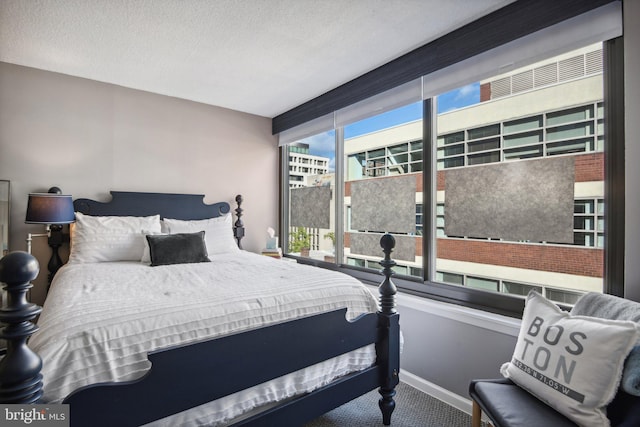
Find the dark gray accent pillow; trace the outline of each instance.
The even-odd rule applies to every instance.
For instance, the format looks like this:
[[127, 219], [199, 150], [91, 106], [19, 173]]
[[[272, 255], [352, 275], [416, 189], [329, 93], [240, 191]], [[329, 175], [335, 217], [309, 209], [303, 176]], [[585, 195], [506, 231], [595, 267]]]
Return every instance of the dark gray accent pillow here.
[[155, 266], [175, 264], [190, 263], [210, 262], [208, 256], [204, 239], [205, 232], [201, 231], [194, 233], [182, 233], [163, 235], [147, 235], [146, 238], [149, 245], [151, 262], [151, 266]]

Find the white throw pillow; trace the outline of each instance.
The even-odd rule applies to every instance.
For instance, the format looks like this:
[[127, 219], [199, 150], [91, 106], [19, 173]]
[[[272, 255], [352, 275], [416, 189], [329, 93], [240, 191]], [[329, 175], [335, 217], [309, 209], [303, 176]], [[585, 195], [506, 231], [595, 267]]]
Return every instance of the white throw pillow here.
[[233, 235], [233, 229], [232, 216], [228, 213], [219, 217], [201, 220], [191, 220], [189, 221], [166, 218], [162, 220], [163, 224], [164, 230], [171, 234], [182, 233], [191, 233], [201, 231], [205, 231], [205, 240], [208, 256], [239, 251], [239, 249]]
[[533, 290], [528, 294], [520, 331], [512, 360], [501, 367], [502, 374], [581, 426], [610, 426], [609, 421], [605, 414], [605, 409], [617, 392], [625, 359], [636, 342], [640, 333], [635, 322], [610, 320], [583, 316], [571, 316]]
[[143, 255], [145, 244], [144, 230], [148, 232], [160, 232], [160, 219], [159, 215], [143, 217], [119, 216], [91, 216], [76, 212], [76, 221], [71, 228], [71, 245], [69, 263], [103, 262], [112, 261], [140, 261]]

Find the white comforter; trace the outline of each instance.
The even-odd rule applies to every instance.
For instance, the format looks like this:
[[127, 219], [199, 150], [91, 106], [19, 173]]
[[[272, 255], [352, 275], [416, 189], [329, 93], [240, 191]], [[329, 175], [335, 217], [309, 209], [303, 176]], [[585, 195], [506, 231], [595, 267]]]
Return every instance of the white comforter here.
[[[172, 265], [155, 267], [133, 262], [77, 264], [67, 264], [57, 273], [38, 322], [40, 329], [30, 340], [30, 346], [43, 358], [44, 394], [45, 401], [58, 402], [78, 387], [98, 382], [130, 380], [141, 376], [150, 366], [145, 354], [149, 351], [259, 327], [306, 315], [347, 307], [349, 319], [376, 310], [376, 301], [366, 287], [356, 280], [340, 273], [270, 258], [242, 251], [238, 253], [213, 256], [210, 263]], [[199, 423], [214, 424], [228, 420], [258, 406], [319, 387], [346, 373], [370, 366], [375, 360], [375, 351], [369, 346], [360, 350], [277, 380], [261, 389], [254, 388], [217, 401], [195, 415], [179, 415], [168, 423], [172, 425]]]

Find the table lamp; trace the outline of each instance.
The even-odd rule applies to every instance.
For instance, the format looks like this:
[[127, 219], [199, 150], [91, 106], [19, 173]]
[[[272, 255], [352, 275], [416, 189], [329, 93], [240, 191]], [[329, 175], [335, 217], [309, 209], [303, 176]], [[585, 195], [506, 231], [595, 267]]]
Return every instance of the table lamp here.
[[64, 237], [62, 232], [63, 224], [68, 224], [75, 221], [75, 217], [73, 203], [71, 195], [63, 195], [61, 191], [58, 187], [51, 187], [47, 193], [30, 193], [28, 200], [25, 223], [30, 224], [42, 224], [46, 225], [47, 234], [35, 234], [29, 233], [27, 240], [27, 252], [31, 254], [31, 242], [33, 237], [48, 237], [48, 244], [52, 249], [52, 255], [48, 264], [49, 275], [48, 280], [50, 284], [55, 274], [62, 265], [62, 261], [58, 251], [64, 240]]

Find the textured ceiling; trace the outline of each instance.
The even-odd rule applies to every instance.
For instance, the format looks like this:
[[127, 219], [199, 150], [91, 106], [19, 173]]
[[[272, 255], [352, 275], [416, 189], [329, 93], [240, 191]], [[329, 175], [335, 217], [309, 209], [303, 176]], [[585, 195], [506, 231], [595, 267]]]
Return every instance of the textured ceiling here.
[[214, 105], [268, 117], [273, 117], [317, 96], [513, 1], [508, 0], [75, 0], [0, 0], [0, 61], [47, 70]]

